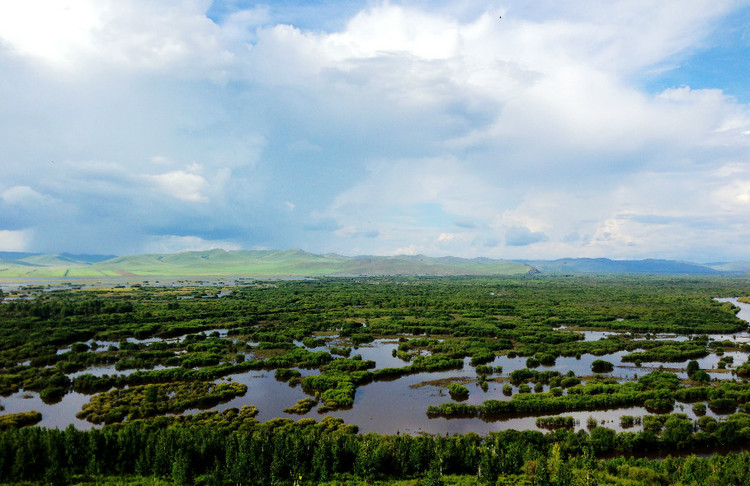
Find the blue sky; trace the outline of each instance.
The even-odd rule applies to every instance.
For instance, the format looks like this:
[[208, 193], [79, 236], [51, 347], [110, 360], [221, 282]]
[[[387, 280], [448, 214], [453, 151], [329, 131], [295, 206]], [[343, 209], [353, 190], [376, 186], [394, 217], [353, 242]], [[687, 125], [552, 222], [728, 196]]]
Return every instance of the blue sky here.
[[564, 257], [669, 258], [702, 262], [750, 259], [750, 1], [486, 1], [284, 1], [124, 0], [27, 0], [0, 2], [0, 249], [14, 251], [126, 254], [204, 249], [302, 249], [317, 253], [364, 254], [416, 254], [550, 259]]

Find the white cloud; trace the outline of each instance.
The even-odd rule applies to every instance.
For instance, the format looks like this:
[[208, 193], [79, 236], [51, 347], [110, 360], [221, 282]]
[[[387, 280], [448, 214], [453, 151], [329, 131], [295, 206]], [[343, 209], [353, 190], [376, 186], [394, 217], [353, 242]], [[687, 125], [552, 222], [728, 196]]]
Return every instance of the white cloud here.
[[386, 255], [415, 255], [420, 253], [420, 247], [415, 244], [409, 244], [408, 246], [396, 248], [393, 251], [384, 253]]
[[715, 179], [716, 183], [710, 195], [710, 199], [720, 210], [734, 214], [741, 215], [750, 215], [750, 167], [746, 164], [729, 164], [722, 167], [715, 173]]
[[4, 230], [0, 229], [0, 251], [26, 251], [29, 249], [33, 234], [30, 230]]
[[188, 171], [181, 170], [155, 175], [144, 176], [152, 182], [157, 189], [164, 193], [180, 200], [192, 202], [208, 202], [208, 198], [201, 193], [206, 188], [207, 182], [203, 177], [195, 173], [196, 167], [188, 167]]
[[224, 240], [208, 240], [195, 236], [163, 235], [159, 236], [153, 236], [143, 249], [148, 253], [172, 253], [184, 251], [204, 251], [219, 248], [229, 251], [241, 249], [240, 245], [230, 241]]
[[[206, 17], [209, 0], [33, 1], [0, 3], [0, 98], [6, 100], [0, 118], [3, 210], [15, 209], [11, 228], [33, 227], [38, 241], [55, 242], [49, 219], [65, 220], [69, 227], [105, 233], [124, 220], [130, 235], [200, 234], [203, 240], [164, 240], [203, 245], [205, 227], [215, 229], [217, 242], [244, 241], [246, 246], [295, 247], [353, 253], [425, 253], [504, 257], [623, 256], [675, 251], [687, 256], [718, 250], [717, 241], [725, 241], [724, 254], [747, 252], [738, 242], [748, 231], [736, 223], [748, 214], [747, 151], [750, 146], [750, 110], [720, 90], [677, 86], [655, 93], [643, 89], [644, 80], [687, 59], [737, 5], [731, 1], [592, 3], [545, 1], [510, 4], [501, 10], [476, 1], [437, 5], [374, 3], [340, 22], [335, 32], [278, 23], [274, 4], [236, 11], [216, 23]], [[40, 203], [59, 202], [52, 215], [41, 215]]]
[[382, 4], [360, 12], [352, 19], [343, 33], [331, 36], [329, 44], [334, 52], [340, 52], [340, 46], [349, 46], [347, 52], [354, 57], [374, 57], [389, 53], [407, 53], [421, 59], [445, 59], [455, 55], [460, 45], [460, 34], [457, 22], [450, 18], [397, 5]]
[[549, 238], [545, 233], [537, 231], [533, 232], [524, 226], [514, 226], [506, 229], [505, 236], [506, 245], [515, 247], [522, 246], [526, 246], [545, 241]]
[[223, 36], [234, 41], [245, 42], [249, 42], [256, 39], [255, 30], [270, 21], [270, 8], [266, 5], [258, 5], [249, 9], [239, 10], [229, 15], [221, 24]]
[[41, 194], [28, 186], [15, 186], [3, 191], [0, 195], [5, 203], [18, 206], [33, 207], [45, 206], [57, 202], [55, 198]]
[[[97, 71], [103, 68], [130, 70], [134, 69], [154, 72], [175, 71], [191, 76], [200, 73], [214, 79], [225, 78], [227, 64], [233, 62], [234, 56], [223, 44], [221, 29], [205, 16], [210, 1], [198, 0], [173, 0], [156, 3], [144, 0], [66, 0], [29, 0], [22, 2], [3, 2], [0, 7], [0, 37], [17, 53], [38, 59], [53, 67], [71, 72], [83, 68]], [[227, 33], [231, 34], [232, 26]]]
[[21, 55], [28, 55], [40, 58], [54, 64], [64, 64], [70, 62], [83, 51], [90, 52], [94, 40], [93, 31], [101, 27], [95, 1], [85, 1], [66, 2], [50, 0], [29, 0], [22, 2], [3, 2], [0, 8], [0, 38]]
[[459, 160], [451, 158], [441, 159], [427, 159], [385, 160], [369, 164], [367, 177], [354, 186], [336, 196], [329, 211], [332, 217], [378, 220], [391, 217], [400, 221], [408, 221], [419, 217], [419, 214], [410, 214], [410, 208], [417, 205], [432, 204], [439, 205], [446, 213], [457, 216], [482, 218], [492, 214], [488, 206], [502, 197], [488, 181], [472, 171], [470, 166], [462, 166]]

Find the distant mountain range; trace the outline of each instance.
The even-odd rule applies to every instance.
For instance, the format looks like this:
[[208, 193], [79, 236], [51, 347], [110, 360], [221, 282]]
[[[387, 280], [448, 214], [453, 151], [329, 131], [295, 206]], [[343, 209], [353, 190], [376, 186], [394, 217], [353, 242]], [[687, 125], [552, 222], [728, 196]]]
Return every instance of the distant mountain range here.
[[542, 273], [557, 274], [564, 274], [568, 273], [575, 274], [581, 273], [590, 274], [697, 274], [744, 273], [750, 271], [750, 262], [717, 263], [713, 264], [700, 264], [680, 261], [656, 259], [632, 260], [612, 260], [604, 258], [593, 259], [589, 258], [565, 258], [567, 259], [523, 261], [534, 267]]
[[578, 258], [515, 261], [484, 258], [467, 259], [455, 257], [434, 257], [401, 255], [397, 256], [362, 256], [350, 257], [334, 254], [313, 254], [301, 250], [231, 251], [216, 249], [208, 251], [192, 251], [169, 254], [147, 254], [128, 256], [100, 255], [46, 254], [10, 252], [0, 252], [0, 278], [112, 277], [117, 276], [149, 277], [230, 276], [275, 277], [282, 276], [338, 276], [427, 275], [431, 276], [452, 275], [518, 275], [539, 273], [548, 274], [680, 274], [702, 275], [750, 272], [750, 262], [740, 262], [701, 264], [668, 260], [621, 260]]

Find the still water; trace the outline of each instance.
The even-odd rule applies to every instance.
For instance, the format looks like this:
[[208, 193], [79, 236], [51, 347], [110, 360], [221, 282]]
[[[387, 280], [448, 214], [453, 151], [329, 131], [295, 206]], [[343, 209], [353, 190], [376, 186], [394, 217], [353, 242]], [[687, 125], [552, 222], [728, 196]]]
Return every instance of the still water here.
[[[437, 405], [452, 400], [445, 387], [451, 381], [463, 382], [471, 392], [465, 403], [477, 405], [487, 399], [510, 400], [502, 391], [504, 380], [515, 369], [525, 368], [526, 357], [498, 356], [490, 365], [503, 367], [503, 373], [488, 380], [488, 391], [483, 391], [476, 381], [476, 372], [466, 358], [461, 369], [409, 375], [394, 380], [374, 382], [358, 387], [353, 408], [320, 414], [315, 408], [305, 415], [286, 414], [283, 410], [308, 396], [299, 385], [293, 386], [275, 379], [273, 371], [252, 371], [223, 378], [245, 384], [249, 387], [246, 395], [216, 406], [214, 410], [253, 405], [259, 408], [258, 420], [263, 421], [276, 417], [320, 419], [326, 415], [342, 418], [346, 423], [357, 424], [361, 432], [394, 433], [421, 433], [448, 434], [474, 432], [479, 434], [506, 429], [536, 430], [536, 416], [515, 417], [487, 420], [476, 418], [428, 418], [426, 408], [430, 405]], [[93, 425], [74, 417], [89, 397], [78, 393], [69, 393], [57, 404], [44, 404], [36, 392], [21, 392], [0, 399], [6, 413], [36, 410], [43, 413], [42, 426], [63, 428], [71, 424], [78, 428], [89, 429]], [[620, 379], [629, 379], [659, 368], [684, 370], [688, 361], [677, 363], [645, 363], [641, 368], [622, 361], [625, 351], [599, 356], [559, 357], [553, 366], [539, 366], [538, 370], [555, 370], [564, 374], [572, 370], [578, 377], [591, 375], [591, 363], [598, 358], [612, 362], [616, 368], [608, 375]], [[352, 350], [352, 355], [359, 354], [363, 359], [375, 361], [377, 368], [405, 366], [409, 363], [392, 355], [399, 343], [393, 339], [380, 339]], [[643, 407], [629, 407], [620, 409], [570, 412], [561, 415], [574, 417], [578, 422], [577, 429], [586, 427], [587, 420], [592, 417], [601, 425], [621, 431], [620, 417], [624, 415], [642, 416], [648, 413]], [[709, 335], [712, 340], [733, 340], [739, 343], [750, 342], [750, 334], [742, 332], [732, 335]], [[98, 375], [119, 373], [112, 366], [101, 366], [68, 375], [72, 378], [87, 372]], [[714, 369], [721, 357], [712, 354], [698, 361], [702, 369]], [[731, 302], [741, 308], [739, 318], [750, 320], [750, 305], [740, 303], [733, 299], [716, 299]], [[598, 331], [583, 331], [586, 340], [606, 339], [609, 334]], [[695, 419], [690, 404], [677, 403], [675, 410]], [[734, 367], [747, 360], [747, 353], [737, 351], [724, 354], [734, 356]], [[325, 345], [312, 350], [322, 350], [329, 346], [345, 346], [346, 342], [334, 336]], [[732, 379], [731, 371], [710, 373], [714, 379]], [[304, 376], [318, 373], [312, 370], [300, 370]], [[98, 342], [102, 347], [118, 343]], [[686, 377], [685, 371], [678, 371], [679, 377]], [[670, 339], [670, 336], [656, 336], [657, 339]], [[227, 331], [221, 328], [220, 333], [224, 337]], [[720, 417], [709, 410], [708, 415]], [[132, 340], [138, 342], [152, 342], [148, 340]], [[184, 413], [194, 413], [199, 410], [189, 410]], [[519, 391], [514, 385], [513, 394]], [[638, 426], [628, 430], [640, 430]]]

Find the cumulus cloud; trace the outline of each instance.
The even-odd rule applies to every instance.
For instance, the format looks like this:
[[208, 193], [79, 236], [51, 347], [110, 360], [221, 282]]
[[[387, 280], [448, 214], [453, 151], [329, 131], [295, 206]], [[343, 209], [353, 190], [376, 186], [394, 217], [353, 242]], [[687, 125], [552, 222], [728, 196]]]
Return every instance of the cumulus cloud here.
[[663, 72], [680, 72], [680, 65], [709, 44], [742, 5], [731, 1], [597, 3], [593, 5], [547, 0], [494, 7], [483, 2], [379, 3], [348, 4], [317, 15], [305, 5], [245, 7], [243, 3], [217, 4], [200, 0], [143, 1], [31, 0], [0, 4], [0, 97], [5, 100], [0, 118], [1, 203], [0, 231], [33, 231], [34, 239], [23, 244], [66, 251], [129, 251], [212, 246], [289, 248], [346, 253], [416, 253], [519, 258], [578, 256], [644, 257], [657, 256], [711, 260], [741, 258], [747, 253], [749, 188], [750, 109], [720, 85], [682, 83], [654, 88]]
[[454, 158], [417, 158], [398, 160], [385, 160], [369, 163], [367, 176], [352, 187], [337, 195], [331, 206], [330, 211], [343, 217], [366, 219], [381, 219], [391, 217], [395, 220], [404, 221], [419, 220], [427, 224], [452, 224], [453, 220], [445, 221], [446, 215], [484, 217], [493, 213], [486, 207], [503, 196], [497, 193], [492, 185]]
[[33, 1], [4, 3], [0, 17], [0, 37], [20, 55], [31, 55], [52, 63], [63, 63], [69, 60], [76, 52], [87, 51], [91, 48], [93, 30], [100, 26], [94, 2], [86, 1], [70, 2], [37, 1]]
[[181, 170], [155, 175], [144, 176], [153, 183], [156, 188], [164, 193], [181, 200], [192, 202], [207, 202], [208, 198], [201, 193], [207, 184], [206, 180], [201, 175], [194, 173], [198, 168], [193, 168], [188, 171]]
[[27, 230], [19, 230], [17, 231], [0, 229], [0, 251], [27, 251], [30, 247], [32, 236], [31, 232]]
[[14, 186], [2, 192], [0, 195], [5, 203], [16, 206], [31, 207], [52, 204], [56, 202], [55, 198], [43, 195], [28, 186]]
[[505, 233], [505, 240], [507, 245], [512, 246], [525, 246], [544, 241], [548, 239], [547, 235], [542, 232], [533, 232], [527, 228], [522, 226], [515, 226], [507, 229]]

